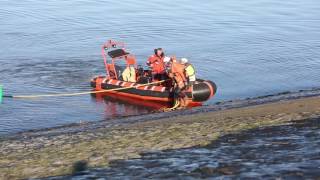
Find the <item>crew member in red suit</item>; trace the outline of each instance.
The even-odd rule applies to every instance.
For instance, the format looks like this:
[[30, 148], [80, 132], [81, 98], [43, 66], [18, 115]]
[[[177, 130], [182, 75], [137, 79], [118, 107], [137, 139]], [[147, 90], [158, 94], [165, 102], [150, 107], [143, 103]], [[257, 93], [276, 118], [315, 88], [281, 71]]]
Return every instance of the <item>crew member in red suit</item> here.
[[147, 61], [147, 65], [151, 68], [152, 72], [153, 81], [162, 80], [163, 80], [167, 77], [166, 75], [164, 59], [165, 56], [162, 48], [158, 48], [154, 50], [154, 54], [149, 57]]

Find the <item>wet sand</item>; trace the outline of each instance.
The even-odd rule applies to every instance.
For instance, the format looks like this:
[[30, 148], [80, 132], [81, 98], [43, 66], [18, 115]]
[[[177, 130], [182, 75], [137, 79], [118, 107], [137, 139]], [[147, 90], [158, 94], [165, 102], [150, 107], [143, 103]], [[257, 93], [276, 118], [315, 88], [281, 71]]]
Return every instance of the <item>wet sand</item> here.
[[319, 179], [320, 175], [320, 118], [316, 118], [285, 125], [263, 127], [226, 135], [219, 138], [206, 146], [160, 151], [140, 154], [143, 157], [126, 160], [119, 160], [111, 162], [109, 166], [104, 168], [92, 168], [72, 175], [46, 178], [46, 180], [85, 179], [108, 179], [109, 176], [113, 179], [186, 179], [190, 180], [205, 179], [306, 179]]
[[136, 158], [140, 157], [140, 153], [163, 150], [176, 149], [198, 146], [206, 146], [223, 135], [232, 134], [246, 130], [269, 126], [275, 126], [293, 123], [297, 121], [320, 117], [320, 99], [318, 90], [293, 93], [284, 93], [274, 96], [261, 97], [252, 99], [234, 101], [218, 103], [217, 105], [198, 108], [190, 110], [131, 117], [115, 120], [107, 123], [103, 122], [77, 124], [56, 128], [26, 132], [2, 138], [0, 142], [0, 179], [13, 179], [33, 177], [44, 177], [68, 174], [78, 170], [80, 165], [91, 167], [99, 167], [106, 166], [114, 160]]

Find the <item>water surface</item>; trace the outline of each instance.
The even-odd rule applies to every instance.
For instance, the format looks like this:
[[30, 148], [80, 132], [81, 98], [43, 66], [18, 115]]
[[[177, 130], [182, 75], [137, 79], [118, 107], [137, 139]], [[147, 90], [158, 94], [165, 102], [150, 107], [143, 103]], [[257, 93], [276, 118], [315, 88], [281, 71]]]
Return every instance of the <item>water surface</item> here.
[[[217, 96], [208, 103], [224, 100], [270, 94], [290, 90], [306, 89], [319, 86], [320, 52], [320, 2], [312, 0], [300, 1], [252, 0], [184, 1], [158, 1], [154, 0], [142, 1], [124, 0], [120, 1], [84, 0], [59, 1], [55, 0], [42, 1], [38, 0], [18, 1], [1, 0], [0, 8], [0, 83], [4, 85], [6, 94], [29, 94], [85, 91], [90, 90], [89, 83], [90, 78], [99, 74], [104, 74], [103, 62], [100, 56], [100, 47], [104, 41], [111, 38], [127, 42], [131, 51], [136, 54], [140, 63], [144, 63], [154, 48], [163, 47], [168, 55], [175, 55], [189, 58], [196, 68], [198, 77], [211, 80], [217, 83], [219, 90]], [[61, 125], [75, 122], [104, 120], [123, 115], [147, 113], [152, 109], [113, 100], [98, 101], [90, 96], [80, 96], [78, 97], [50, 98], [38, 100], [18, 100], [6, 99], [0, 106], [0, 135], [27, 130]]]

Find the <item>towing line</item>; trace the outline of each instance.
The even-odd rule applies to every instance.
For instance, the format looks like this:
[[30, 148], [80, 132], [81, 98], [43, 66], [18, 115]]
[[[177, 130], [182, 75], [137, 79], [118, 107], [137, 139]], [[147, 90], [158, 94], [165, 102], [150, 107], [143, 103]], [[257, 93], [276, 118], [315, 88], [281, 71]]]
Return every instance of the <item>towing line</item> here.
[[[3, 95], [3, 90], [1, 84], [0, 87], [0, 103], [2, 102], [2, 98], [6, 98], [23, 99], [33, 99], [47, 97], [59, 97], [72, 96], [76, 96], [90, 94], [105, 93], [103, 92], [117, 91], [135, 88], [151, 85], [158, 84], [165, 82], [167, 80], [162, 80], [160, 81], [159, 81], [148, 83], [138, 85], [130, 87], [126, 87], [110, 89], [106, 90], [93, 91], [89, 91], [74, 93], [67, 93], [49, 94], [30, 95]], [[169, 108], [165, 108], [164, 111], [170, 111], [174, 110], [178, 108], [180, 104], [179, 101], [175, 100], [174, 99], [174, 103], [173, 107]]]
[[2, 89], [0, 86], [0, 96], [1, 94], [3, 98], [8, 98], [25, 99], [30, 99], [46, 97], [55, 97], [70, 96], [74, 96], [90, 94], [105, 93], [103, 92], [117, 91], [129, 89], [136, 88], [143, 86], [145, 86], [157, 84], [165, 82], [167, 80], [161, 80], [163, 81], [159, 81], [148, 83], [142, 84], [130, 87], [126, 87], [110, 89], [106, 90], [93, 91], [89, 91], [74, 93], [66, 93], [48, 94], [30, 95], [2, 95]]

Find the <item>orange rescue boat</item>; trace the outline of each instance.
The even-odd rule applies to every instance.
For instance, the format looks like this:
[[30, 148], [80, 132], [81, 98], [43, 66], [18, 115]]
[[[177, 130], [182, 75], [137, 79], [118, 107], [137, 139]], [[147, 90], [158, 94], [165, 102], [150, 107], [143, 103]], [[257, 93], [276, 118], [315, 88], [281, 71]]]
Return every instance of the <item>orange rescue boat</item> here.
[[[143, 101], [145, 105], [147, 102], [154, 103], [159, 103], [164, 105], [171, 106], [174, 102], [174, 92], [172, 84], [169, 78], [167, 82], [157, 83], [152, 81], [151, 71], [142, 67], [137, 65], [135, 56], [127, 51], [124, 43], [111, 40], [108, 40], [102, 47], [102, 54], [104, 61], [106, 71], [106, 75], [94, 77], [91, 81], [91, 87], [96, 91], [125, 88], [121, 90], [104, 92], [98, 94], [98, 96], [105, 96], [114, 97], [118, 99], [130, 101]], [[208, 100], [215, 95], [217, 88], [216, 84], [214, 82], [207, 80], [197, 79], [195, 83], [187, 89], [185, 93], [188, 98], [188, 106], [193, 107], [202, 105], [202, 103]], [[134, 68], [135, 78], [133, 82], [128, 82], [123, 79], [122, 74], [126, 67], [130, 67]], [[108, 57], [112, 59], [108, 62]], [[125, 66], [118, 65], [121, 64]]]

